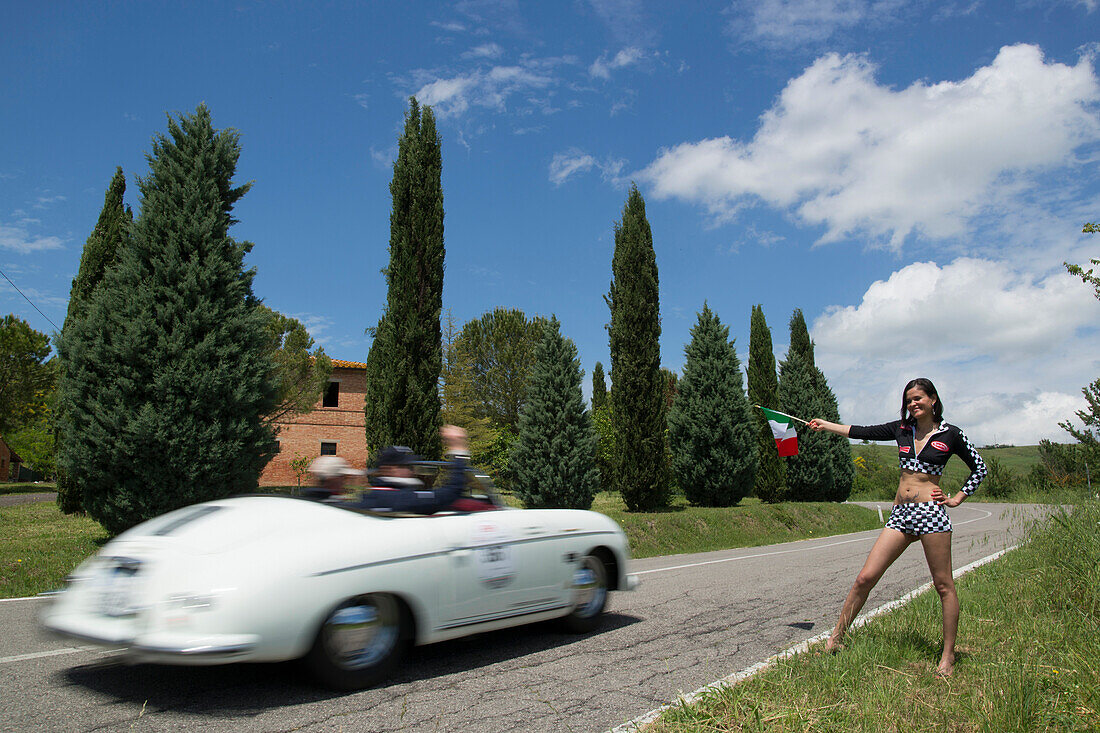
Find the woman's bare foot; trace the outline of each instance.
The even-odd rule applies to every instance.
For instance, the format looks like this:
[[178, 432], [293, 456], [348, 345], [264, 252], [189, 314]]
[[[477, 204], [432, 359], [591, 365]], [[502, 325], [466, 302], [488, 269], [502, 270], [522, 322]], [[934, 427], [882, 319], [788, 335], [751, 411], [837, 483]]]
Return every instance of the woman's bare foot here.
[[955, 661], [955, 657], [953, 653], [947, 654], [946, 653], [942, 656], [935, 673], [937, 676], [946, 678], [952, 676]]
[[839, 639], [831, 635], [830, 635], [825, 644], [824, 651], [828, 653], [835, 653], [844, 650], [844, 646]]

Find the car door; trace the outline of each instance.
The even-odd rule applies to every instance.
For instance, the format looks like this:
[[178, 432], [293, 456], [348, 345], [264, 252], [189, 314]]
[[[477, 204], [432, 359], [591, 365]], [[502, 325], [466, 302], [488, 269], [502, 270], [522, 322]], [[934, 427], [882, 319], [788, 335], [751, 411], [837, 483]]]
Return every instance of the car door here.
[[449, 594], [443, 605], [443, 618], [445, 629], [509, 617], [520, 617], [554, 605], [554, 597], [543, 587], [548, 576], [542, 566], [542, 557], [546, 550], [544, 539], [547, 530], [537, 522], [523, 521], [528, 512], [519, 510], [481, 512], [437, 518], [445, 523], [450, 543], [447, 553]]

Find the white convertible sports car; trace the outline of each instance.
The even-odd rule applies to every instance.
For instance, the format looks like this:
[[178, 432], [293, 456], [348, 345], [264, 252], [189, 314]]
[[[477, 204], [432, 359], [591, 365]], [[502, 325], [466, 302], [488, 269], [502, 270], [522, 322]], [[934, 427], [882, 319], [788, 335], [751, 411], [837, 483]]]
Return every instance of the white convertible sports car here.
[[596, 512], [569, 510], [523, 510], [503, 508], [492, 493], [488, 510], [417, 516], [387, 516], [294, 497], [243, 496], [189, 506], [143, 523], [118, 536], [76, 569], [40, 617], [44, 626], [57, 634], [112, 648], [124, 648], [134, 660], [188, 665], [304, 659], [313, 672], [327, 685], [350, 690], [373, 684], [389, 672], [408, 643], [423, 644], [557, 617], [580, 633], [595, 628], [605, 607], [608, 591], [634, 589], [638, 580], [626, 572], [630, 553], [625, 535], [614, 521]]

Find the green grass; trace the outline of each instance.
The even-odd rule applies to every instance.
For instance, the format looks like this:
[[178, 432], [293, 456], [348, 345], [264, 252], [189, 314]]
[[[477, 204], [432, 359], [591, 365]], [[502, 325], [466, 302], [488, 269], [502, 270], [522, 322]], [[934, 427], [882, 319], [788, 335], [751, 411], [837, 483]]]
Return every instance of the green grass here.
[[846, 650], [835, 656], [812, 652], [780, 661], [774, 667], [737, 685], [708, 692], [698, 704], [670, 708], [646, 733], [680, 733], [686, 731], [906, 731], [1100, 731], [1100, 502], [1089, 501], [1034, 528], [1024, 546], [958, 580], [962, 611], [955, 675], [947, 681], [933, 676], [941, 642], [940, 602], [935, 592], [927, 592], [905, 606], [849, 634]]
[[30, 482], [8, 483], [0, 482], [0, 495], [15, 494], [38, 493], [51, 492], [56, 491], [56, 485], [51, 482], [42, 482], [38, 483]]
[[108, 538], [108, 533], [94, 520], [85, 516], [65, 515], [60, 512], [55, 502], [47, 501], [0, 508], [0, 584], [0, 598], [24, 597], [60, 587], [65, 576], [80, 562], [98, 550]]
[[595, 499], [592, 510], [608, 515], [622, 526], [630, 542], [632, 555], [636, 558], [754, 546], [874, 529], [879, 527], [877, 514], [863, 507], [832, 503], [782, 503], [770, 505], [753, 498], [742, 499], [739, 506], [724, 508], [693, 507], [682, 497], [674, 498], [672, 506], [667, 510], [659, 512], [628, 512], [619, 494], [602, 491]]

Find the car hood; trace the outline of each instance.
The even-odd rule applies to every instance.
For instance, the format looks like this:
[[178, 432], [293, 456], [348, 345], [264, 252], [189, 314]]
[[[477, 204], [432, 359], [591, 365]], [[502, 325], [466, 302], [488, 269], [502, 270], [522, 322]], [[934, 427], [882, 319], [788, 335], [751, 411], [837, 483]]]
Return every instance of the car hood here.
[[353, 526], [361, 529], [365, 523], [382, 521], [374, 517], [311, 501], [279, 496], [251, 496], [233, 498], [192, 505], [144, 522], [119, 535], [110, 543], [117, 548], [124, 547], [134, 550], [171, 547], [186, 554], [207, 555], [229, 552], [271, 536], [305, 535], [331, 532], [338, 533]]

